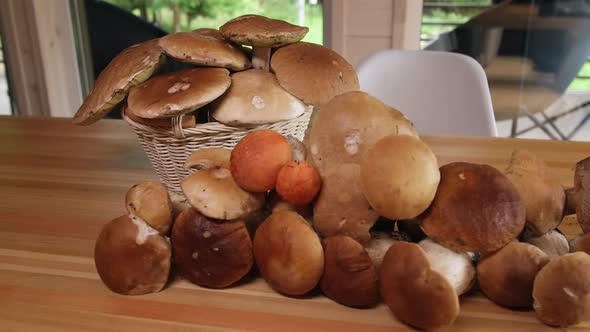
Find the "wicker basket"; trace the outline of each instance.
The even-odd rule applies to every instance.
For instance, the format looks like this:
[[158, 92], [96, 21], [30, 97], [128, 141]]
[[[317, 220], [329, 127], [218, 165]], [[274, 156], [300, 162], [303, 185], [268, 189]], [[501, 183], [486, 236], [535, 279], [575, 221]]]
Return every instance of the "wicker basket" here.
[[181, 129], [181, 117], [172, 118], [172, 130], [150, 127], [133, 121], [122, 112], [122, 117], [134, 130], [151, 163], [160, 179], [170, 191], [181, 194], [180, 182], [192, 172], [183, 168], [183, 164], [191, 153], [201, 148], [221, 147], [228, 148], [233, 148], [241, 138], [253, 130], [264, 129], [274, 130], [285, 136], [289, 135], [298, 139], [303, 140], [313, 109], [309, 107], [304, 114], [293, 120], [283, 121], [267, 125], [263, 125], [252, 128], [237, 128], [214, 122], [199, 124], [194, 128]]

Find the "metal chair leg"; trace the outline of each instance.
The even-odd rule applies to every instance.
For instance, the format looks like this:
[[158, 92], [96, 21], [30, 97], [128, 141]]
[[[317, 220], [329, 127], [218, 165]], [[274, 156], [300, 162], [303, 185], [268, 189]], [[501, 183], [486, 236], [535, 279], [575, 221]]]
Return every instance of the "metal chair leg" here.
[[525, 110], [521, 111], [538, 127], [547, 135], [552, 139], [555, 140], [559, 140], [559, 138], [557, 137], [546, 128], [536, 117]]
[[517, 135], [518, 117], [519, 115], [518, 113], [513, 117], [512, 122], [511, 129], [511, 133], [510, 137], [513, 138], [515, 138]]

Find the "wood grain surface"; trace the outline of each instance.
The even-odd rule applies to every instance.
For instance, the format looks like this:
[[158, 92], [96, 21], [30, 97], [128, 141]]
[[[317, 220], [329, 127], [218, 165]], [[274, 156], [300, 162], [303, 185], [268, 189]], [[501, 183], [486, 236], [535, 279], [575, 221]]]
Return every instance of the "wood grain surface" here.
[[[358, 310], [339, 305], [316, 293], [301, 299], [288, 298], [275, 293], [259, 278], [251, 276], [237, 286], [224, 290], [212, 290], [198, 287], [176, 277], [161, 293], [141, 296], [123, 296], [112, 293], [102, 285], [95, 270], [93, 259], [93, 244], [103, 224], [124, 213], [124, 194], [130, 186], [141, 181], [156, 178], [131, 129], [120, 120], [104, 120], [90, 127], [77, 127], [70, 124], [68, 119], [27, 119], [0, 116], [0, 331], [191, 331], [195, 330], [224, 331], [247, 330], [270, 331], [402, 331], [411, 330], [397, 321], [383, 304], [371, 309]], [[458, 160], [490, 164], [503, 170], [513, 149], [522, 148], [534, 152], [549, 164], [564, 186], [571, 186], [574, 163], [590, 154], [590, 143], [480, 138], [425, 137], [442, 164]], [[547, 331], [554, 330], [537, 322], [533, 312], [507, 310], [491, 303], [478, 293], [461, 298], [461, 315], [449, 331]], [[571, 237], [580, 231], [574, 219], [569, 218], [561, 228]], [[590, 329], [590, 321], [568, 329], [578, 331]]]

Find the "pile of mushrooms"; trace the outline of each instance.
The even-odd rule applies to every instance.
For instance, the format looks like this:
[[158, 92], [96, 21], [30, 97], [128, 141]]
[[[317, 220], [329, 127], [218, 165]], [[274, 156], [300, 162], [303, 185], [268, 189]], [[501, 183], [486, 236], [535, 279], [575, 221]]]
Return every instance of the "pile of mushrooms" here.
[[[322, 46], [300, 42], [308, 29], [254, 15], [248, 15], [231, 20], [218, 30], [204, 29], [171, 35], [130, 48], [117, 57], [98, 79], [96, 86], [75, 117], [76, 124], [92, 124], [128, 95], [124, 111], [138, 122], [168, 127], [172, 116], [184, 115], [182, 126], [196, 125], [193, 112], [206, 113], [229, 126], [251, 126], [298, 117], [308, 105], [321, 105], [314, 115], [304, 143], [271, 130], [254, 130], [240, 140], [233, 149], [203, 148], [189, 156], [183, 167], [194, 171], [181, 182], [182, 195], [170, 194], [160, 182], [145, 182], [132, 187], [126, 195], [127, 214], [105, 225], [95, 244], [95, 267], [106, 286], [117, 293], [135, 295], [161, 291], [170, 278], [171, 267], [194, 284], [210, 288], [228, 288], [252, 274], [253, 266], [273, 290], [287, 296], [302, 296], [317, 289], [333, 301], [350, 307], [371, 308], [382, 300], [399, 320], [413, 327], [430, 330], [452, 325], [460, 313], [460, 298], [478, 290], [499, 306], [534, 310], [540, 321], [552, 326], [566, 327], [580, 322], [590, 310], [590, 157], [576, 164], [574, 187], [565, 191], [543, 160], [526, 151], [515, 151], [504, 173], [491, 166], [457, 161], [440, 166], [435, 155], [403, 113], [358, 90], [358, 80], [352, 67], [334, 52]], [[570, 242], [558, 229], [564, 215], [575, 213], [584, 234]], [[168, 56], [197, 66], [149, 78]]]

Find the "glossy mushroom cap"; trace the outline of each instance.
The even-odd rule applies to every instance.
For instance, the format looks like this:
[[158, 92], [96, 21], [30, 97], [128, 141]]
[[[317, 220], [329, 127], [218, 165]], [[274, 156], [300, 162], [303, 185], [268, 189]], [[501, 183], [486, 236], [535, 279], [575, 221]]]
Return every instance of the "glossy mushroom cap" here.
[[283, 88], [308, 105], [323, 105], [334, 97], [346, 92], [359, 90], [359, 81], [353, 66], [337, 53], [329, 48], [315, 44], [303, 42], [299, 42], [279, 48], [272, 56], [270, 65], [280, 84]]
[[537, 236], [542, 235], [556, 228], [561, 222], [563, 215], [565, 197], [565, 193], [559, 181], [551, 173], [550, 169], [545, 163], [530, 152], [519, 150], [515, 150], [512, 155], [509, 166], [504, 173], [514, 185], [525, 204], [526, 208], [526, 212], [527, 228]]
[[386, 304], [398, 319], [407, 324], [420, 329], [431, 330], [450, 325], [454, 322], [459, 314], [459, 302], [458, 297], [453, 288], [446, 278], [432, 269], [425, 252], [417, 244], [406, 242], [398, 242], [390, 247], [385, 256], [382, 265], [379, 278], [381, 296]]
[[221, 34], [227, 39], [238, 44], [256, 47], [273, 48], [293, 43], [303, 39], [309, 30], [307, 27], [297, 26], [281, 20], [272, 19], [258, 15], [243, 15], [229, 21], [220, 27]]
[[365, 152], [382, 138], [392, 134], [418, 136], [414, 127], [408, 119], [401, 113], [364, 92], [349, 92], [336, 97], [317, 111], [311, 123], [311, 128], [309, 134], [309, 143], [307, 147], [311, 158], [316, 166], [321, 169], [340, 163], [360, 163]]
[[224, 67], [237, 71], [244, 70], [250, 68], [251, 64], [246, 55], [242, 50], [224, 40], [222, 35], [218, 32], [212, 29], [199, 29], [189, 32], [179, 32], [165, 36], [160, 39], [159, 44], [164, 52], [177, 60], [201, 66]]
[[587, 319], [590, 312], [590, 255], [581, 252], [577, 252], [552, 259], [549, 263], [542, 268], [535, 279], [533, 288], [534, 308], [538, 319], [544, 323], [552, 326], [565, 327], [579, 323], [582, 320]]
[[436, 195], [430, 207], [422, 217], [422, 228], [429, 238], [453, 250], [467, 252], [490, 252], [501, 248], [516, 238], [523, 230], [525, 223], [525, 208], [524, 203], [513, 185], [501, 172], [491, 166], [458, 162], [445, 165], [440, 168], [441, 178]]
[[541, 236], [532, 236], [532, 234], [528, 232], [524, 232], [523, 241], [532, 245], [540, 249], [551, 258], [569, 253], [570, 251], [569, 243], [567, 239], [563, 234], [556, 230], [553, 230]]
[[108, 288], [117, 293], [128, 295], [138, 295], [157, 292], [161, 290], [167, 282], [170, 270], [171, 260], [171, 250], [169, 242], [155, 230], [136, 217], [122, 216], [106, 224], [97, 239], [94, 250], [94, 258], [97, 271], [101, 279]]
[[550, 258], [542, 251], [536, 247], [526, 243], [518, 242], [511, 242], [506, 246], [495, 252], [483, 255], [480, 259], [477, 266], [477, 275], [479, 286], [486, 296], [496, 303], [503, 306], [513, 308], [529, 308], [533, 303], [532, 290], [533, 292], [533, 283], [538, 272], [549, 262]]
[[173, 207], [167, 189], [162, 183], [153, 181], [146, 181], [135, 185], [128, 190], [125, 200], [126, 207], [129, 214], [137, 216], [161, 234], [168, 234], [173, 218]]
[[378, 278], [377, 271], [371, 259], [361, 244], [349, 237], [340, 235], [324, 239], [323, 242], [325, 261], [324, 272], [320, 284], [321, 289], [324, 294], [331, 299], [343, 305], [354, 307], [369, 307], [374, 305], [379, 301]]
[[287, 140], [280, 134], [272, 130], [256, 130], [248, 134], [239, 141], [232, 151], [230, 163], [232, 175], [238, 185], [248, 191], [253, 192], [266, 192], [275, 188], [277, 176], [281, 168], [286, 164], [291, 161], [291, 149]]
[[237, 185], [228, 169], [218, 167], [199, 171], [188, 176], [181, 183], [181, 188], [186, 197], [191, 205], [201, 213], [210, 218], [225, 220], [233, 220], [244, 216], [261, 208], [264, 204], [264, 194], [260, 193], [251, 193], [244, 190]]
[[131, 46], [124, 50], [114, 58], [100, 74], [96, 80], [93, 88], [76, 113], [73, 118], [73, 123], [80, 125], [89, 125], [101, 119], [107, 114], [120, 102], [126, 97], [130, 89], [148, 79], [161, 65], [165, 59], [158, 44], [158, 40], [157, 39]]
[[327, 169], [322, 176], [322, 188], [314, 204], [313, 225], [315, 229], [321, 236], [326, 237], [337, 235], [347, 235], [360, 242], [367, 242], [370, 238], [369, 230], [375, 223], [380, 215], [370, 206], [361, 189], [360, 170], [360, 166], [356, 164], [341, 164]]
[[191, 68], [157, 76], [131, 90], [128, 100], [129, 111], [142, 118], [162, 118], [175, 116], [191, 112], [207, 104], [216, 99], [228, 89], [231, 83], [228, 70], [223, 68]]
[[299, 215], [292, 211], [276, 211], [262, 223], [257, 230], [253, 241], [255, 261], [262, 276], [273, 289], [280, 293], [293, 296], [302, 295], [310, 291], [318, 284], [324, 269], [324, 254], [320, 239], [308, 223]]
[[444, 247], [437, 243], [429, 239], [425, 239], [417, 243], [425, 252], [431, 265], [431, 269], [445, 277], [459, 296], [464, 294], [470, 290], [475, 283], [476, 275], [475, 267], [473, 265], [471, 257], [466, 253], [456, 252]]
[[361, 187], [364, 194], [370, 204], [380, 215], [393, 220], [414, 218], [426, 210], [434, 198], [440, 179], [440, 174], [436, 157], [427, 145], [418, 138], [411, 136], [394, 134], [381, 139], [365, 153], [361, 165]]
[[282, 167], [277, 176], [276, 191], [285, 202], [298, 206], [302, 206], [310, 204], [314, 198], [318, 195], [321, 187], [321, 178], [318, 170], [312, 165], [305, 161], [291, 161]]
[[226, 93], [212, 104], [211, 116], [220, 122], [230, 126], [243, 127], [265, 124], [294, 119], [303, 114], [307, 106], [281, 88], [273, 74], [259, 69], [253, 69], [231, 74], [231, 86]]
[[202, 148], [196, 151], [195, 151], [188, 157], [182, 168], [189, 169], [193, 168], [199, 170], [209, 169], [217, 167], [228, 169], [230, 168], [230, 162], [231, 150], [224, 148]]

